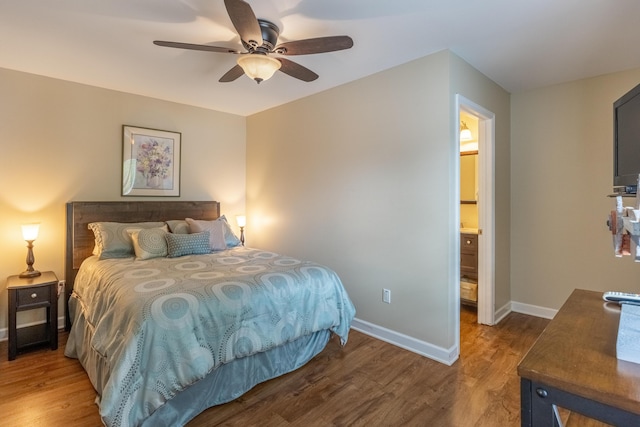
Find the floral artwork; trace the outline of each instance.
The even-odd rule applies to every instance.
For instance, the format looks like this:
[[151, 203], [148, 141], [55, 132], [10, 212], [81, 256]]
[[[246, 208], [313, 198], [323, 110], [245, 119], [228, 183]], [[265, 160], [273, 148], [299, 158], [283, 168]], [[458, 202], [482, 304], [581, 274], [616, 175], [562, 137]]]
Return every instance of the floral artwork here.
[[162, 131], [124, 126], [123, 145], [123, 182], [122, 195], [142, 195], [175, 196], [179, 195], [179, 168], [180, 134], [172, 132]]
[[173, 141], [169, 140], [154, 138], [143, 138], [143, 142], [141, 142], [137, 150], [136, 163], [136, 170], [141, 174], [142, 182], [137, 185], [134, 182], [134, 188], [157, 188], [166, 185], [165, 180], [170, 177], [172, 169], [173, 145]]

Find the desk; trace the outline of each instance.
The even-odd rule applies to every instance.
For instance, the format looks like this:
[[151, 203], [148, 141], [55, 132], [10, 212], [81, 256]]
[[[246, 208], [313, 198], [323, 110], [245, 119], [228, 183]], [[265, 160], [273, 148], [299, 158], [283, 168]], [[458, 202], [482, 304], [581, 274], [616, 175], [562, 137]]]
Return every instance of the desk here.
[[577, 289], [571, 295], [520, 363], [518, 367], [518, 374], [521, 378], [521, 426], [561, 426], [556, 416], [556, 406], [571, 410], [603, 422], [618, 426], [640, 426], [640, 365], [616, 359], [616, 343], [620, 312], [618, 304], [604, 303], [602, 293]]

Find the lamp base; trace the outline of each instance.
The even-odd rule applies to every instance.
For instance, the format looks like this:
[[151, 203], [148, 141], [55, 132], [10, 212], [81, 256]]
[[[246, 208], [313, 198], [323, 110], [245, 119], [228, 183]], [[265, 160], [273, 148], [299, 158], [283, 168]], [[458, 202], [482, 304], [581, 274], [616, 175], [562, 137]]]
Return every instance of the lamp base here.
[[42, 273], [37, 270], [27, 270], [25, 271], [18, 276], [21, 278], [31, 278], [40, 276], [41, 274]]

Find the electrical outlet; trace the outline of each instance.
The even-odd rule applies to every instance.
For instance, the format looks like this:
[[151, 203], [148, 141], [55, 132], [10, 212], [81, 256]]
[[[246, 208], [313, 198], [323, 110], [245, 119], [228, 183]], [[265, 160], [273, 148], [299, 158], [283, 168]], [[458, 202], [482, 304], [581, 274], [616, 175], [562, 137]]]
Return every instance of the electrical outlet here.
[[383, 289], [383, 295], [382, 300], [385, 304], [386, 303], [390, 304], [391, 300], [391, 291], [388, 289]]
[[57, 295], [58, 297], [64, 292], [65, 284], [66, 284], [65, 280], [60, 280], [58, 283]]

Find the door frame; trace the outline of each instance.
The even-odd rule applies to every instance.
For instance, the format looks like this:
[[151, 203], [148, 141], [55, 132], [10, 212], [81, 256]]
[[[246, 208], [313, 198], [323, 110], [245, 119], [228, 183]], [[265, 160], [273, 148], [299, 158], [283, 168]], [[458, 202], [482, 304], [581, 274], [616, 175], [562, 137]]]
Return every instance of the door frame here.
[[[478, 323], [488, 325], [495, 325], [495, 114], [487, 109], [457, 93], [456, 96], [456, 125], [460, 126], [460, 110], [479, 118], [478, 134], [478, 226], [479, 230], [478, 241], [478, 302], [477, 306]], [[460, 185], [460, 139], [459, 130], [456, 134], [457, 154], [457, 189]], [[460, 258], [458, 254], [457, 260], [459, 273]], [[458, 233], [460, 224], [459, 219], [457, 223]], [[458, 327], [459, 331], [459, 316], [457, 316]]]

